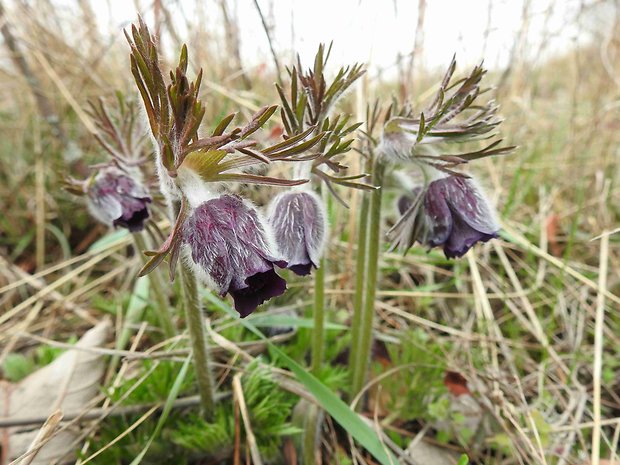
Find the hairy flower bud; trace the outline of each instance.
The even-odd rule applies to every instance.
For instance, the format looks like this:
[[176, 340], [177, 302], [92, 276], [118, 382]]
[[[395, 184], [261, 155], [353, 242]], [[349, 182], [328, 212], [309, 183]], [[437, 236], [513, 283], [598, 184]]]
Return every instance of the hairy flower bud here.
[[286, 289], [286, 281], [275, 272], [274, 265], [285, 267], [286, 262], [276, 257], [270, 242], [268, 227], [260, 218], [257, 211], [238, 196], [225, 194], [202, 203], [192, 213], [182, 226], [182, 237], [187, 248], [196, 273], [222, 296], [230, 293], [233, 298], [235, 307], [241, 317], [247, 316], [265, 301], [282, 294]]
[[294, 191], [282, 193], [274, 199], [270, 206], [269, 221], [275, 233], [275, 239], [281, 253], [288, 264], [288, 268], [298, 275], [309, 275], [312, 265], [317, 269], [323, 251], [326, 235], [327, 226], [325, 209], [322, 200], [312, 191]]
[[143, 229], [145, 220], [149, 217], [148, 205], [152, 200], [147, 190], [136, 176], [132, 176], [116, 167], [107, 167], [100, 170], [86, 189], [89, 209], [92, 215], [101, 222], [116, 227], [124, 227], [133, 233]]
[[459, 176], [447, 176], [433, 181], [423, 190], [419, 188], [414, 189], [412, 196], [401, 197], [398, 202], [398, 208], [403, 217], [399, 223], [397, 243], [406, 249], [416, 241], [429, 247], [442, 247], [447, 258], [461, 257], [477, 242], [485, 242], [498, 236], [499, 226], [493, 208], [475, 181]]
[[411, 152], [416, 144], [416, 136], [403, 130], [395, 130], [389, 131], [386, 129], [383, 133], [380, 140], [380, 144], [377, 151], [382, 154], [383, 157], [392, 162], [407, 160], [411, 159]]

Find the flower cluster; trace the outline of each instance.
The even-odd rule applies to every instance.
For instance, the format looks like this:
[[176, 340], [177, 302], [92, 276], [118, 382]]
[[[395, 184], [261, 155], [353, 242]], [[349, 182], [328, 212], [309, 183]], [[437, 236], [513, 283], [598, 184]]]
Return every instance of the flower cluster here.
[[[156, 163], [162, 191], [176, 217], [171, 233], [159, 250], [147, 253], [151, 258], [140, 273], [149, 273], [167, 257], [173, 279], [177, 261], [181, 256], [197, 277], [221, 296], [230, 294], [241, 317], [248, 315], [264, 302], [285, 292], [287, 282], [277, 273], [276, 268], [288, 268], [298, 275], [306, 275], [319, 265], [327, 230], [326, 213], [323, 203], [308, 185], [304, 189], [287, 191], [275, 197], [270, 206], [267, 220], [248, 200], [227, 191], [229, 182], [290, 187], [307, 183], [312, 173], [331, 183], [354, 184], [355, 178], [332, 176], [317, 167], [324, 165], [335, 172], [343, 168], [333, 157], [349, 150], [351, 142], [343, 138], [356, 129], [358, 125], [347, 125], [348, 118], [328, 119], [327, 111], [337, 98], [363, 71], [357, 66], [340, 75], [336, 86], [318, 88], [324, 62], [322, 55], [315, 64], [315, 73], [294, 75], [305, 93], [296, 95], [297, 84], [293, 84], [293, 97], [297, 112], [293, 122], [289, 104], [283, 107], [283, 123], [286, 129], [283, 140], [271, 146], [263, 146], [258, 138], [253, 138], [277, 110], [276, 106], [263, 107], [243, 126], [229, 129], [235, 114], [224, 117], [207, 137], [198, 134], [206, 110], [199, 96], [202, 71], [193, 82], [187, 78], [187, 48], [183, 46], [176, 71], [170, 73], [170, 83], [166, 84], [159, 65], [157, 46], [146, 25], [141, 21], [127, 36], [131, 49], [132, 72], [141, 94], [156, 147]], [[269, 165], [275, 162], [290, 162], [302, 168], [295, 169], [295, 179], [274, 178], [260, 174], [252, 167]]]

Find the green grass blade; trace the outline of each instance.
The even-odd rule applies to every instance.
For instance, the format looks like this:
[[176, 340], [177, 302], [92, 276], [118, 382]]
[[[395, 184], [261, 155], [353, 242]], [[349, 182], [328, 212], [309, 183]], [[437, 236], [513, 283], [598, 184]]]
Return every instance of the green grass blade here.
[[[245, 321], [250, 321], [255, 327], [268, 327], [301, 328], [313, 328], [314, 324], [313, 320], [308, 318], [302, 318], [285, 315], [260, 315], [260, 314], [255, 317], [251, 317]], [[325, 329], [330, 330], [346, 330], [349, 328], [342, 324], [326, 322], [325, 325]]]
[[91, 245], [88, 250], [90, 252], [105, 250], [110, 245], [118, 243], [122, 239], [129, 235], [128, 230], [124, 229], [119, 229], [104, 236], [99, 239], [92, 244]]
[[124, 319], [123, 328], [116, 342], [116, 349], [125, 349], [134, 330], [133, 327], [142, 320], [143, 313], [148, 303], [149, 299], [150, 283], [148, 277], [144, 277], [136, 279], [134, 286], [127, 308]]
[[[247, 329], [262, 339], [266, 341], [269, 346], [295, 375], [300, 382], [313, 394], [323, 409], [331, 415], [348, 433], [383, 465], [394, 465], [399, 463], [380, 440], [375, 431], [371, 428], [335, 394], [303, 367], [274, 345], [248, 320], [239, 319], [240, 323]], [[205, 297], [214, 305], [234, 318], [238, 318], [236, 312], [227, 304], [209, 293], [205, 293]]]
[[141, 463], [151, 445], [160, 433], [168, 417], [174, 402], [177, 398], [189, 368], [191, 360], [191, 356], [188, 356], [185, 360], [176, 378], [164, 405], [161, 415], [153, 432], [146, 444], [139, 454], [135, 458], [130, 465], [137, 465]]

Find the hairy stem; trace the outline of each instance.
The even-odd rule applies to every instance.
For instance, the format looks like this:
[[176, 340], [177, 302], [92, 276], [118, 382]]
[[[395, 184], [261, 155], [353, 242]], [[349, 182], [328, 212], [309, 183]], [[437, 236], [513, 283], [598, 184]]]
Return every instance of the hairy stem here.
[[314, 302], [312, 343], [311, 354], [311, 372], [316, 375], [322, 366], [324, 355], [324, 330], [325, 308], [325, 271], [327, 261], [324, 256], [320, 261], [319, 267], [315, 273]]
[[[352, 369], [351, 382], [351, 395], [354, 396], [361, 391], [367, 380], [367, 376], [373, 339], [372, 332], [374, 317], [374, 306], [377, 283], [380, 243], [382, 187], [384, 168], [380, 162], [375, 162], [372, 183], [379, 188], [370, 194], [367, 211], [360, 211], [360, 235], [365, 235], [364, 240], [359, 240], [359, 247], [365, 249], [364, 253], [358, 252], [355, 309], [352, 338], [351, 365]], [[364, 203], [361, 210], [365, 210]]]
[[[158, 268], [151, 273], [148, 277], [151, 284], [150, 288], [155, 297], [155, 304], [153, 308], [159, 321], [162, 330], [166, 338], [170, 338], [175, 336], [177, 332], [171, 316], [169, 300], [164, 290], [166, 285], [161, 275], [161, 270]], [[139, 234], [133, 234], [135, 245], [138, 253], [142, 255], [142, 251], [149, 249], [143, 232]]]
[[307, 403], [307, 409], [305, 413], [302, 440], [302, 465], [315, 465], [321, 462], [321, 431], [324, 419], [323, 411], [316, 405], [305, 401], [301, 401]]
[[208, 419], [213, 415], [215, 403], [214, 392], [215, 384], [210, 365], [210, 359], [205, 324], [200, 300], [198, 294], [198, 289], [196, 279], [185, 263], [184, 261], [181, 270], [180, 277], [182, 281], [182, 297], [191, 344], [194, 364], [201, 402], [201, 407], [203, 415]]
[[[370, 194], [362, 193], [362, 200], [359, 212], [356, 265], [356, 279], [354, 301], [354, 310], [352, 322], [352, 336], [350, 356], [352, 362], [354, 357], [359, 351], [359, 343], [361, 339], [360, 333], [364, 299], [364, 288], [366, 268], [367, 230], [368, 221], [369, 199]], [[350, 380], [349, 386], [353, 386], [353, 379], [355, 371], [355, 365], [351, 363]], [[355, 397], [355, 392], [351, 391], [351, 397]]]

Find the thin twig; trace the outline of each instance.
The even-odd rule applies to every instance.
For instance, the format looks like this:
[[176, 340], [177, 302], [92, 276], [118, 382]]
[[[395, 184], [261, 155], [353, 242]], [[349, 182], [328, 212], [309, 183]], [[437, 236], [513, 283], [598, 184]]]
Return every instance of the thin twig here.
[[283, 82], [281, 72], [281, 67], [275, 50], [273, 45], [273, 41], [268, 27], [266, 21], [259, 4], [258, 0], [254, 0], [254, 3], [261, 20], [263, 28], [267, 37], [267, 38], [272, 56], [276, 69], [278, 83], [283, 87]]

